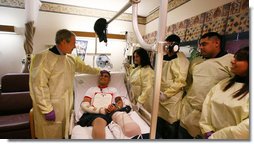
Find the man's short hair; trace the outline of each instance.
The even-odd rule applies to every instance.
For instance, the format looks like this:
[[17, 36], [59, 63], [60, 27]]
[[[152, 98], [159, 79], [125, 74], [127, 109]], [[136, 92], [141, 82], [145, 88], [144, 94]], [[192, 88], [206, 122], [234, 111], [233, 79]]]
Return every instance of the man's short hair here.
[[67, 43], [69, 43], [71, 38], [71, 36], [75, 36], [76, 35], [72, 32], [66, 29], [62, 29], [58, 31], [57, 31], [55, 39], [55, 43], [58, 44], [62, 43], [61, 42], [61, 41], [66, 40]]
[[207, 32], [209, 33], [204, 33], [206, 34], [202, 35], [200, 39], [206, 38], [209, 37], [207, 38], [215, 37], [219, 39], [220, 41], [222, 38], [222, 37], [219, 33], [215, 32]]
[[181, 40], [180, 37], [174, 34], [172, 34], [168, 36], [165, 40], [165, 41], [174, 42], [178, 43], [179, 44]]

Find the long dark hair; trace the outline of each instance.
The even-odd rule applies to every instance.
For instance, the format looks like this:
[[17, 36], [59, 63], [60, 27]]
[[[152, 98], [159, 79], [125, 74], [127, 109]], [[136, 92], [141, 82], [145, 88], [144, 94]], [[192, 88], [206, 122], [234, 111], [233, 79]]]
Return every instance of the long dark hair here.
[[[228, 90], [231, 86], [233, 86], [236, 81], [240, 79], [241, 79], [241, 82], [242, 80], [244, 84], [241, 89], [240, 89], [234, 93], [233, 98], [237, 98], [239, 99], [237, 100], [240, 100], [241, 99], [249, 93], [249, 66], [248, 67], [247, 75], [243, 77], [241, 77], [237, 75], [236, 75], [231, 79], [230, 79], [228, 83], [223, 90], [224, 91]], [[236, 52], [234, 56], [237, 60], [247, 61], [249, 65], [249, 62], [249, 47], [245, 47], [241, 49]], [[241, 97], [239, 98], [238, 97]]]
[[[152, 68], [153, 68], [150, 61], [150, 58], [146, 50], [140, 47], [141, 48], [136, 49], [133, 53], [133, 61], [134, 59], [134, 55], [135, 53], [140, 56], [140, 63], [141, 67], [147, 66], [148, 65]], [[134, 63], [135, 67], [139, 66], [136, 64], [135, 64]]]

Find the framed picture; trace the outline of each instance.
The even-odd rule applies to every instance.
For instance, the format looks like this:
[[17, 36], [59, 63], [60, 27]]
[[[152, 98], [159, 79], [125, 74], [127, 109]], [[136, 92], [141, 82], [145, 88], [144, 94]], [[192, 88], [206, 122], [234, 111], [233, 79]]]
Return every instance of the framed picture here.
[[75, 52], [77, 56], [81, 57], [82, 60], [86, 59], [85, 58], [87, 48], [88, 42], [89, 41], [83, 40], [76, 40], [76, 47], [74, 52]]

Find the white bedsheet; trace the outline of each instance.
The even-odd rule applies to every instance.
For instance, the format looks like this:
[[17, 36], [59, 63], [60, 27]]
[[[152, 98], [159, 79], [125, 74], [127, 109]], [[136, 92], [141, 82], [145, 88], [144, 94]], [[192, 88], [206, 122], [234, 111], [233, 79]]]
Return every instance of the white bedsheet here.
[[[130, 139], [130, 137], [125, 136], [122, 131], [119, 125], [112, 121], [105, 129], [106, 133], [106, 139]], [[92, 127], [82, 127], [79, 125], [78, 125], [73, 128], [72, 133], [71, 139], [92, 139], [91, 135], [92, 131]], [[131, 111], [129, 114], [134, 121], [139, 125], [141, 129], [141, 133], [143, 134], [148, 133], [150, 132], [150, 128], [146, 123], [146, 122], [142, 120], [135, 111]]]
[[[74, 92], [75, 90], [74, 99], [74, 125], [73, 129], [69, 130], [71, 131], [71, 138], [74, 139], [92, 139], [91, 133], [92, 131], [92, 127], [82, 127], [78, 125], [75, 125], [79, 119], [82, 115], [81, 111], [80, 110], [80, 104], [83, 99], [85, 92], [91, 87], [97, 86], [98, 76], [85, 74], [80, 74], [82, 75], [77, 75], [75, 76], [74, 85]], [[124, 73], [115, 72], [111, 72], [111, 81], [109, 85], [116, 88], [121, 96], [125, 104], [131, 106], [131, 104], [129, 100], [126, 88], [124, 82]], [[106, 139], [129, 139], [129, 137], [124, 136], [123, 132], [121, 130], [120, 126], [113, 122], [112, 122], [105, 128], [106, 134]], [[129, 114], [134, 121], [140, 126], [142, 135], [143, 134], [148, 133], [150, 132], [150, 128], [142, 118], [140, 118], [138, 114], [134, 111], [131, 111]]]

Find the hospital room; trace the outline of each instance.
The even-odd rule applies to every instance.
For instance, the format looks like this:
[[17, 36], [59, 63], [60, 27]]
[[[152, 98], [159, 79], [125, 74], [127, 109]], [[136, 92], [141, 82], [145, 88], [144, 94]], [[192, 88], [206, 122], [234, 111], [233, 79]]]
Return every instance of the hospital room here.
[[229, 142], [236, 139], [242, 141], [251, 141], [251, 128], [249, 87], [250, 73], [249, 59], [250, 32], [253, 1], [247, 0], [0, 0], [0, 139], [17, 140], [28, 139], [65, 140], [131, 140], [140, 141], [147, 140], [179, 142], [183, 141], [206, 142], [216, 140]]

